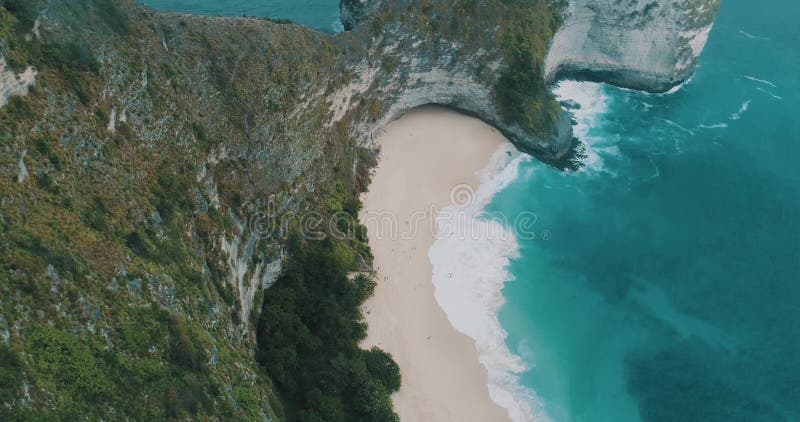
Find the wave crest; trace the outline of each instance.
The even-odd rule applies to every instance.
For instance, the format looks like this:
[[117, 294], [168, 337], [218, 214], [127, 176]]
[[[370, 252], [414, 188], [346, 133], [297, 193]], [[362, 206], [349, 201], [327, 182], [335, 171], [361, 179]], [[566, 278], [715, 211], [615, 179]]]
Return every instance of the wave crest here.
[[544, 420], [540, 403], [534, 392], [522, 386], [518, 376], [527, 369], [524, 360], [510, 351], [506, 344], [507, 333], [498, 321], [498, 313], [505, 301], [502, 292], [505, 283], [514, 280], [508, 269], [512, 259], [517, 258], [519, 247], [512, 230], [496, 220], [487, 219], [483, 210], [497, 193], [517, 178], [520, 163], [530, 158], [516, 152], [511, 145], [505, 145], [495, 153], [489, 166], [479, 174], [482, 182], [469, 203], [458, 203], [443, 210], [437, 218], [437, 227], [449, 227], [466, 223], [471, 236], [461, 237], [453, 234], [439, 237], [430, 249], [429, 256], [433, 266], [433, 280], [436, 300], [445, 312], [452, 325], [460, 332], [474, 339], [481, 363], [487, 370], [490, 395], [493, 401], [507, 410], [512, 420], [516, 422]]

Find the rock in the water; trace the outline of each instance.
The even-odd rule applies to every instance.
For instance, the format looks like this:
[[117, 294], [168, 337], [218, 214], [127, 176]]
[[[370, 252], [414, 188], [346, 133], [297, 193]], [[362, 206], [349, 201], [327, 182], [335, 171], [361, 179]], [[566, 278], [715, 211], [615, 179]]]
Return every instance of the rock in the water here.
[[698, 58], [704, 47], [719, 6], [719, 0], [663, 0], [659, 2], [648, 0], [635, 0], [623, 2], [616, 0], [570, 0], [563, 25], [554, 38], [546, 60], [545, 77], [551, 82], [560, 79], [573, 79], [599, 81], [623, 87], [653, 92], [664, 92], [688, 79], [696, 67]]

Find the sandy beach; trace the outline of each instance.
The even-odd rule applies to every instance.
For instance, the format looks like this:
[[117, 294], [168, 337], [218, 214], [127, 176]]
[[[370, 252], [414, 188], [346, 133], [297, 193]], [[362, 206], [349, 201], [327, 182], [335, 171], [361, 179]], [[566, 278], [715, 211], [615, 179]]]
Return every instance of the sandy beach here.
[[[368, 193], [363, 196], [364, 208], [361, 218], [369, 230], [369, 240], [375, 259], [378, 281], [377, 293], [363, 306], [370, 329], [362, 347], [378, 346], [392, 354], [401, 368], [402, 388], [393, 397], [395, 408], [402, 421], [502, 421], [510, 419], [505, 410], [490, 400], [486, 369], [481, 365], [473, 339], [456, 331], [435, 299], [429, 250], [434, 241], [432, 206], [439, 210], [449, 205], [453, 188], [466, 183], [476, 189], [479, 181], [477, 172], [487, 166], [493, 153], [507, 142], [499, 132], [478, 120], [439, 107], [424, 107], [415, 110], [387, 126], [377, 141], [381, 149], [379, 163]], [[386, 226], [390, 220], [397, 222], [393, 230]]]

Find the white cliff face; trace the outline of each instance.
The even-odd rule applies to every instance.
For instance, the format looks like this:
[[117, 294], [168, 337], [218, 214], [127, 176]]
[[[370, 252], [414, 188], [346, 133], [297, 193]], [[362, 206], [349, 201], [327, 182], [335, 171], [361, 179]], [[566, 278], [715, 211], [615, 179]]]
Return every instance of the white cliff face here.
[[4, 58], [0, 55], [0, 107], [6, 104], [11, 97], [15, 95], [26, 95], [29, 87], [35, 83], [36, 72], [33, 68], [29, 67], [21, 73], [18, 74], [9, 69]]
[[665, 91], [681, 83], [690, 77], [696, 66], [698, 58], [704, 47], [721, 0], [569, 0], [564, 23], [553, 39], [545, 64], [545, 76], [549, 82], [564, 78], [600, 81], [628, 88], [658, 92]]
[[[372, 147], [371, 142], [386, 125], [414, 108], [429, 104], [443, 105], [478, 118], [497, 128], [521, 150], [536, 155], [540, 160], [556, 163], [571, 151], [573, 140], [569, 114], [562, 112], [553, 126], [543, 135], [534, 135], [515, 122], [509, 122], [504, 119], [497, 105], [494, 91], [501, 68], [506, 65], [496, 48], [485, 48], [486, 44], [471, 44], [442, 39], [430, 39], [398, 26], [386, 27], [380, 38], [376, 39], [367, 53], [368, 58], [350, 63], [347, 67], [353, 71], [350, 83], [327, 95], [324, 101], [330, 105], [331, 125], [341, 120], [350, 112], [358, 113], [351, 123], [351, 136], [362, 141], [364, 146]], [[494, 33], [486, 38], [494, 40]]]
[[263, 291], [276, 282], [282, 271], [282, 253], [281, 258], [270, 262], [267, 258], [256, 253], [256, 249], [261, 241], [261, 233], [238, 219], [235, 215], [230, 214], [235, 226], [234, 237], [229, 240], [223, 236], [220, 240], [222, 249], [227, 255], [227, 262], [230, 270], [229, 283], [236, 293], [240, 309], [240, 321], [251, 329], [251, 324], [255, 322], [250, 318], [252, 310], [261, 304], [255, 302], [257, 293]]
[[[368, 61], [352, 63], [353, 82], [330, 97], [333, 124], [354, 108], [370, 108], [365, 118], [355, 120], [352, 135], [358, 139], [369, 138], [385, 124], [415, 107], [431, 103], [449, 106], [477, 117], [498, 128], [521, 150], [535, 155], [542, 160], [561, 164], [561, 160], [569, 155], [574, 144], [569, 116], [563, 109], [546, 133], [532, 134], [514, 122], [505, 121], [499, 112], [494, 93], [500, 73], [505, 65], [497, 40], [497, 28], [487, 28], [481, 41], [461, 44], [458, 40], [428, 39], [400, 24], [386, 26], [380, 37], [375, 37], [365, 25], [354, 25], [375, 11], [399, 9], [406, 2], [399, 0], [382, 7], [381, 0], [341, 0], [342, 18], [358, 37], [372, 40]], [[563, 24], [552, 40], [545, 62], [545, 82], [553, 83], [560, 79], [591, 80], [644, 91], [663, 92], [683, 82], [691, 76], [706, 42], [721, 0], [567, 0], [563, 9]]]

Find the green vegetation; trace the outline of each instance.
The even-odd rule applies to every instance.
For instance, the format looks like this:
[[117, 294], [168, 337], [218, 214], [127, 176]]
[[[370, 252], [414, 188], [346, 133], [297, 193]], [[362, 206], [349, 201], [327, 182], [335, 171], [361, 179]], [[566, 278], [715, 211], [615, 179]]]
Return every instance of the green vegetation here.
[[312, 241], [295, 237], [289, 244], [290, 257], [285, 273], [266, 295], [258, 330], [259, 348], [258, 360], [263, 364], [283, 398], [286, 415], [289, 420], [330, 422], [354, 420], [384, 422], [398, 420], [392, 409], [389, 394], [399, 389], [400, 383], [399, 369], [389, 355], [376, 348], [366, 352], [357, 346], [364, 337], [367, 329], [358, 306], [373, 293], [375, 282], [363, 275], [357, 275], [351, 281], [347, 275], [357, 269], [357, 260], [353, 252], [341, 243], [331, 239]]
[[[0, 4], [6, 12], [0, 12], [0, 16], [6, 15], [0, 20], [4, 22], [6, 27], [13, 27], [13, 31], [19, 34], [23, 34], [33, 28], [36, 19], [39, 13], [41, 1], [35, 0], [2, 0]], [[5, 35], [11, 32], [11, 29], [8, 29]], [[8, 17], [10, 14], [11, 18]]]
[[508, 12], [515, 18], [507, 20], [507, 24], [499, 34], [499, 42], [506, 64], [495, 88], [495, 97], [501, 113], [506, 121], [519, 123], [523, 129], [544, 138], [556, 122], [560, 108], [544, 82], [543, 73], [543, 65], [548, 46], [560, 23], [559, 7], [549, 0], [511, 1], [507, 0]]
[[[21, 356], [16, 352], [12, 350], [4, 343], [0, 341], [0, 402], [6, 403], [14, 399], [17, 388], [17, 383], [21, 380], [24, 368], [24, 362]], [[2, 410], [0, 410], [0, 416], [2, 416]]]
[[[136, 420], [160, 420], [212, 413], [232, 417], [237, 413], [229, 404], [215, 400], [222, 386], [207, 377], [207, 356], [204, 349], [206, 345], [189, 322], [170, 316], [165, 312], [155, 308], [133, 308], [121, 307], [115, 310], [119, 319], [119, 335], [109, 343], [92, 337], [71, 335], [61, 328], [38, 324], [28, 328], [25, 344], [27, 352], [27, 378], [36, 392], [44, 390], [58, 392], [52, 408], [34, 411], [24, 407], [9, 410], [4, 405], [0, 409], [2, 420], [28, 420], [35, 415], [35, 419], [78, 420], [87, 415], [125, 415]], [[3, 402], [8, 403], [22, 380], [20, 376], [24, 365], [19, 355], [0, 344], [0, 360], [3, 364], [0, 374], [0, 392], [3, 396]], [[41, 400], [45, 398], [34, 395], [32, 399]]]
[[[366, 189], [375, 157], [352, 137], [365, 122], [382, 118], [390, 105], [381, 85], [352, 102], [356, 107], [335, 123], [327, 98], [358, 76], [348, 67], [371, 41], [333, 39], [286, 23], [153, 14], [130, 0], [47, 1], [43, 0], [0, 0], [0, 48], [12, 68], [38, 67], [36, 88], [24, 97], [13, 97], [0, 111], [0, 323], [8, 328], [9, 340], [0, 339], [0, 420], [44, 419], [71, 420], [208, 420], [393, 421], [390, 394], [400, 388], [400, 370], [386, 352], [358, 348], [366, 329], [359, 307], [375, 287], [367, 275], [371, 261], [365, 228], [355, 223], [360, 207], [357, 193]], [[499, 39], [506, 64], [496, 90], [505, 117], [534, 130], [547, 130], [553, 103], [538, 75], [547, 41], [557, 22], [543, 0], [524, 2], [464, 0], [450, 1], [403, 2], [404, 11], [389, 10], [372, 24], [376, 34], [393, 27], [375, 43], [391, 43], [398, 31], [423, 38], [422, 48], [455, 49], [453, 60], [496, 49]], [[314, 212], [336, 219], [325, 240], [285, 236], [274, 226], [251, 246], [252, 220], [273, 197], [281, 213]], [[242, 285], [265, 275], [255, 268], [282, 259], [285, 271], [270, 291], [258, 291], [249, 315], [243, 315]], [[384, 73], [401, 72], [405, 62], [401, 58], [368, 56]], [[482, 75], [499, 56], [485, 53], [469, 71]], [[18, 161], [24, 161], [29, 177], [18, 183]], [[31, 31], [41, 15], [41, 37]], [[116, 131], [105, 129], [115, 114]]]
[[[19, 70], [33, 65], [40, 70], [58, 71], [54, 75], [61, 79], [65, 85], [70, 87], [82, 104], [88, 105], [91, 96], [88, 78], [96, 75], [101, 67], [86, 40], [74, 39], [66, 40], [55, 38], [44, 40], [30, 35], [42, 6], [39, 0], [2, 0], [0, 11], [0, 40], [4, 46], [3, 54], [10, 67]], [[92, 12], [99, 14], [98, 21], [111, 23], [116, 31], [127, 26], [113, 0], [92, 0], [86, 5], [77, 5], [73, 2], [67, 3], [73, 8], [80, 8], [77, 13], [91, 16]], [[94, 18], [86, 16], [86, 20]]]

